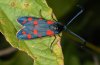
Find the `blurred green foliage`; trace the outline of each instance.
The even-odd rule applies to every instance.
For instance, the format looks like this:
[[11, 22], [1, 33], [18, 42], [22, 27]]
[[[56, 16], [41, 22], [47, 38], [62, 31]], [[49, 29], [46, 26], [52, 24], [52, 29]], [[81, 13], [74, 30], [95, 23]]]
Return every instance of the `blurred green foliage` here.
[[[70, 12], [71, 10], [72, 12], [72, 10], [76, 4], [78, 4], [82, 5], [85, 9], [84, 13], [80, 16], [70, 25], [69, 29], [70, 29], [84, 38], [88, 41], [97, 46], [98, 48], [100, 45], [100, 18], [100, 1], [98, 0], [87, 0], [89, 1], [83, 0], [80, 1], [76, 0], [47, 0], [48, 4], [53, 10], [57, 18], [58, 19], [62, 22], [68, 22], [63, 20], [68, 17], [65, 16], [68, 16]], [[88, 51], [84, 50], [75, 44], [77, 43], [73, 41], [66, 36], [67, 33], [65, 32], [64, 31], [62, 35], [62, 39], [61, 41], [64, 57], [64, 59], [65, 65], [96, 65], [96, 62], [93, 56], [93, 54], [92, 54]], [[32, 65], [32, 59], [27, 55], [23, 52], [18, 51], [16, 52], [11, 57], [11, 58], [0, 57], [0, 65], [23, 65], [21, 64], [26, 65]], [[1, 33], [0, 35], [0, 49], [1, 47], [1, 43], [3, 48], [3, 46], [5, 47], [4, 48], [9, 46], [7, 42], [5, 42], [4, 38], [1, 37], [2, 35]], [[99, 54], [96, 54], [97, 58], [96, 58], [99, 62], [100, 60]], [[1, 38], [4, 40], [3, 42], [1, 39]], [[6, 44], [3, 45], [3, 43], [4, 43]]]

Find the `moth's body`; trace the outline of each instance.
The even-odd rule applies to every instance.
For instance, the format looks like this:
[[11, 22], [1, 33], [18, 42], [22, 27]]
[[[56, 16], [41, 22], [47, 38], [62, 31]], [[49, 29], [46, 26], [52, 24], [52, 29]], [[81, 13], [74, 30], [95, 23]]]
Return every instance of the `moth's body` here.
[[20, 24], [24, 26], [24, 28], [20, 30], [17, 34], [18, 39], [21, 39], [26, 40], [38, 38], [48, 36], [52, 36], [59, 33], [66, 28], [65, 27], [65, 26], [58, 22], [50, 21], [52, 20], [47, 20], [40, 18], [32, 17], [28, 16], [28, 18], [26, 15], [25, 17], [21, 17], [17, 19], [17, 20]]

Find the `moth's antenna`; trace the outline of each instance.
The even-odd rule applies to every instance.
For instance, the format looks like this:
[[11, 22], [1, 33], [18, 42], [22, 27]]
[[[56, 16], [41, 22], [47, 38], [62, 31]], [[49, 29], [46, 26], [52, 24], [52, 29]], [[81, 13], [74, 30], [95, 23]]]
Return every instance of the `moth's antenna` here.
[[68, 26], [71, 22], [72, 24], [73, 20], [75, 20], [83, 11], [84, 10], [81, 6], [77, 5], [77, 6], [79, 9], [78, 13], [75, 12], [72, 16], [70, 21], [68, 22], [66, 26]]
[[[75, 11], [75, 12], [72, 16], [69, 22], [66, 26], [68, 27], [69, 24], [74, 20], [83, 12], [83, 8], [80, 6], [76, 6], [78, 7], [78, 11]], [[84, 47], [86, 43], [86, 40], [78, 35], [67, 28], [66, 27], [66, 31], [75, 37], [80, 39], [81, 40], [83, 44], [82, 43], [82, 47]]]

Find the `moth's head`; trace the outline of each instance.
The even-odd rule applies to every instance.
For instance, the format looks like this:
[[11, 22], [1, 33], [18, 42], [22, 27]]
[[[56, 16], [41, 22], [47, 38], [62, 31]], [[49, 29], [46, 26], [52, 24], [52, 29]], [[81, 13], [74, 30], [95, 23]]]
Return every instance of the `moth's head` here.
[[54, 31], [56, 32], [54, 33], [58, 33], [57, 34], [61, 32], [61, 31], [65, 29], [65, 26], [62, 24], [58, 22], [53, 23], [55, 24], [50, 25], [50, 29]]

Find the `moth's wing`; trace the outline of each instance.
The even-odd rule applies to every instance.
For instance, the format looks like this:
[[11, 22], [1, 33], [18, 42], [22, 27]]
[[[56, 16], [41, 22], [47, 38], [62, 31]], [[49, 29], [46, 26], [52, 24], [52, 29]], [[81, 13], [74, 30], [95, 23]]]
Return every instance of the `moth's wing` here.
[[38, 18], [29, 16], [23, 16], [25, 17], [21, 17], [16, 20], [22, 25], [25, 26], [27, 26], [27, 23], [29, 25], [30, 24], [32, 23], [29, 23], [35, 20], [38, 20]]
[[31, 26], [27, 26], [29, 27], [24, 27], [24, 28], [18, 31], [17, 36], [18, 39], [27, 40], [28, 38], [26, 37], [30, 37], [32, 36], [28, 34], [31, 34], [31, 30], [35, 27]]
[[44, 27], [46, 28], [41, 27], [37, 28], [38, 27], [31, 28], [33, 27], [29, 28], [31, 27], [26, 27], [22, 29], [17, 33], [17, 37], [18, 39], [27, 40], [38, 38], [42, 37], [47, 36], [46, 31], [47, 29], [48, 31], [49, 27]]
[[39, 19], [36, 21], [27, 22], [25, 25], [24, 23], [25, 27], [26, 28], [21, 29], [17, 34], [18, 39], [28, 40], [31, 39], [42, 37], [46, 36], [50, 36], [54, 34], [55, 34], [53, 30], [52, 31], [50, 27], [51, 25], [52, 23], [53, 25], [53, 21], [52, 21], [41, 19], [39, 21]]
[[[39, 20], [38, 23], [38, 25], [28, 25], [26, 26], [17, 33], [17, 35], [18, 39], [29, 40], [29, 39], [33, 39], [46, 36], [50, 36], [50, 35], [55, 33], [51, 33], [54, 31], [51, 31], [50, 26], [51, 24], [47, 24], [49, 23], [45, 20]], [[30, 22], [33, 23], [34, 23], [34, 21]], [[50, 21], [48, 22], [50, 23]]]

